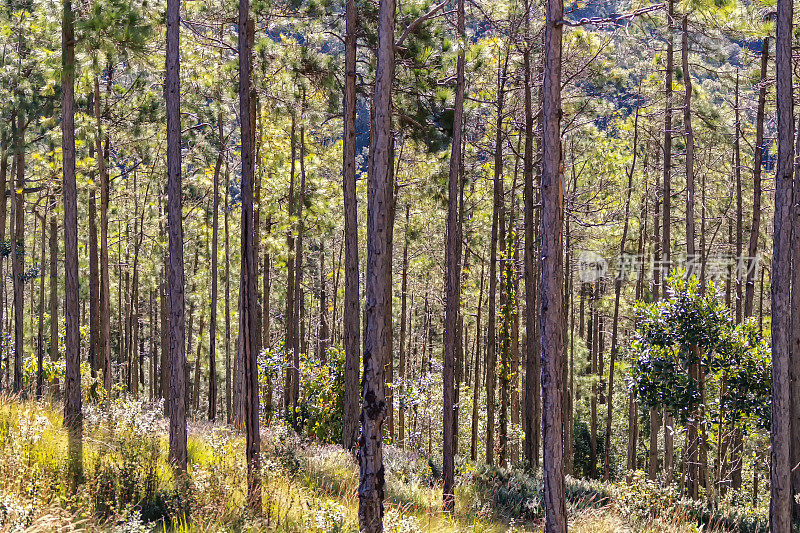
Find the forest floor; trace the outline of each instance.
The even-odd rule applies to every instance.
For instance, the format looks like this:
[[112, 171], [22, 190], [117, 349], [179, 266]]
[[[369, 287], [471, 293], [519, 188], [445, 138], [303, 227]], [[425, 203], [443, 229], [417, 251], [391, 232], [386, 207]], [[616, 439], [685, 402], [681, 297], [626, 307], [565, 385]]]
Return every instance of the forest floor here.
[[[66, 433], [62, 428], [60, 405], [46, 401], [24, 401], [0, 397], [0, 531], [111, 531], [117, 533], [136, 533], [152, 531], [275, 531], [334, 532], [357, 531], [357, 501], [358, 467], [354, 457], [335, 445], [323, 445], [302, 439], [286, 427], [276, 424], [262, 431], [263, 515], [255, 519], [244, 510], [245, 469], [243, 437], [223, 424], [190, 423], [188, 444], [190, 471], [189, 489], [178, 494], [166, 459], [168, 444], [167, 424], [158, 406], [143, 401], [117, 399], [108, 411], [92, 403], [84, 405], [84, 479], [75, 495], [69, 488], [66, 463]], [[542, 514], [539, 478], [519, 472], [457, 462], [456, 511], [449, 517], [440, 512], [441, 490], [436, 464], [416, 453], [386, 445], [386, 532], [397, 533], [477, 531], [540, 531]], [[726, 515], [718, 521], [701, 506], [684, 505], [669, 492], [636, 478], [633, 483], [605, 484], [568, 478], [567, 491], [571, 531], [586, 533], [624, 532], [761, 531], [762, 517], [758, 511]], [[190, 509], [191, 523], [176, 518], [184, 508]], [[707, 523], [698, 528], [696, 517]]]

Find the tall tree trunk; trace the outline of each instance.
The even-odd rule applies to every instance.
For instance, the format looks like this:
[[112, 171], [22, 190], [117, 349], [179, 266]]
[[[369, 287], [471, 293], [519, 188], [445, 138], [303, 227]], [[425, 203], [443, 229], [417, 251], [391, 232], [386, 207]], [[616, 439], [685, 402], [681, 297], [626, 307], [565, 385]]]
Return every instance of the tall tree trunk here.
[[502, 135], [504, 94], [508, 59], [508, 54], [506, 50], [505, 60], [499, 56], [498, 61], [496, 135], [494, 155], [494, 187], [489, 276], [488, 315], [488, 334], [485, 366], [486, 370], [486, 410], [487, 414], [486, 431], [486, 462], [491, 465], [494, 463], [494, 453], [495, 441], [494, 436], [495, 414], [496, 354], [496, 305], [495, 301], [497, 290], [497, 253], [499, 237], [499, 232], [503, 226], [500, 215], [503, 208], [503, 139]]
[[180, 4], [178, 0], [168, 0], [166, 15], [167, 26], [166, 69], [165, 90], [167, 117], [168, 230], [169, 238], [169, 348], [170, 370], [169, 397], [170, 413], [170, 440], [169, 459], [181, 479], [186, 475], [187, 459], [187, 435], [185, 401], [185, 316], [182, 204], [181, 163], [180, 84], [179, 42]]
[[401, 397], [398, 413], [398, 443], [401, 448], [405, 448], [405, 402], [404, 397], [406, 378], [406, 370], [407, 348], [406, 343], [407, 329], [407, 315], [408, 271], [409, 261], [408, 257], [409, 237], [410, 203], [406, 203], [406, 207], [403, 252], [403, 262], [401, 276], [401, 311], [399, 355], [399, 376], [400, 386], [399, 393]]
[[396, 1], [392, 0], [380, 0], [378, 25], [377, 62], [373, 97], [374, 129], [371, 133], [370, 183], [367, 222], [367, 250], [362, 409], [361, 418], [362, 429], [359, 441], [359, 528], [364, 533], [382, 532], [383, 527], [384, 470], [383, 463], [382, 424], [386, 415], [384, 377], [384, 366], [391, 354], [392, 242], [394, 211], [394, 199], [392, 133], [392, 87], [395, 69], [394, 44]]
[[479, 407], [481, 378], [480, 367], [480, 361], [482, 341], [481, 334], [482, 303], [483, 299], [484, 285], [485, 263], [483, 257], [481, 257], [481, 270], [479, 292], [478, 306], [476, 320], [476, 336], [474, 362], [473, 389], [472, 422], [471, 420], [471, 435], [470, 458], [473, 462], [477, 460], [478, 437], [479, 423]]
[[[734, 168], [736, 203], [736, 260], [741, 263], [743, 248], [743, 212], [740, 146], [741, 128], [739, 102], [739, 73], [737, 69], [736, 78], [734, 111], [735, 121], [734, 154]], [[741, 268], [736, 271], [735, 286], [736, 291], [735, 312], [736, 324], [742, 323], [743, 303], [743, 282]]]
[[[454, 366], [456, 357], [457, 329], [461, 290], [461, 273], [459, 268], [461, 252], [460, 233], [458, 226], [459, 218], [459, 180], [461, 173], [463, 104], [465, 88], [464, 72], [465, 68], [464, 46], [459, 46], [456, 67], [456, 90], [454, 108], [453, 134], [449, 169], [446, 250], [446, 298], [443, 367], [443, 508], [445, 512], [452, 512], [455, 504], [454, 487], [455, 478], [454, 467], [454, 440], [457, 430], [454, 416], [455, 406]], [[457, 17], [457, 30], [461, 41], [465, 38], [464, 0], [458, 0]]]
[[[9, 189], [7, 180], [8, 172], [8, 139], [4, 129], [0, 134], [0, 144], [2, 144], [2, 148], [0, 148], [0, 191], [3, 191], [0, 195], [0, 243], [4, 243], [6, 235], [7, 205], [8, 200], [5, 191]], [[4, 350], [8, 348], [5, 344], [6, 335], [5, 318], [6, 318], [5, 309], [6, 279], [4, 267], [4, 256], [0, 253], [0, 334], [2, 334], [1, 346]], [[1, 358], [0, 359], [0, 390], [3, 390], [3, 375], [7, 368], [3, 366]], [[12, 180], [15, 168], [12, 164]]]
[[109, 179], [105, 163], [105, 152], [103, 148], [103, 135], [101, 127], [100, 95], [99, 80], [95, 76], [94, 83], [94, 112], [96, 123], [96, 150], [101, 191], [101, 200], [100, 217], [101, 221], [100, 254], [100, 300], [99, 319], [100, 323], [99, 338], [101, 350], [99, 356], [103, 362], [104, 372], [104, 386], [107, 396], [106, 402], [108, 407], [111, 397], [113, 370], [111, 357], [110, 302], [110, 290], [108, 244]]
[[[271, 257], [268, 251], [265, 250], [263, 262], [263, 294], [262, 347], [269, 352], [272, 348], [270, 336], [271, 312], [270, 302], [271, 284]], [[266, 423], [270, 424], [274, 410], [273, 401], [273, 375], [269, 372], [265, 377], [266, 384], [265, 401]], [[271, 217], [267, 218], [267, 233], [271, 235]]]
[[165, 415], [169, 415], [170, 391], [169, 393], [170, 371], [169, 346], [169, 285], [168, 281], [169, 269], [168, 252], [165, 250], [162, 271], [162, 281], [160, 285], [161, 317], [161, 333], [160, 337], [161, 345], [161, 397], [164, 401], [164, 409]]
[[24, 227], [24, 210], [23, 193], [25, 178], [25, 164], [24, 141], [25, 134], [24, 121], [20, 111], [16, 117], [15, 137], [16, 159], [16, 186], [14, 190], [14, 202], [12, 206], [14, 223], [12, 234], [12, 266], [14, 313], [14, 384], [13, 389], [15, 393], [25, 393], [22, 389], [23, 380], [22, 367], [24, 356], [24, 288], [23, 284], [25, 236]]
[[[508, 424], [509, 396], [511, 381], [511, 362], [513, 311], [514, 300], [513, 287], [514, 270], [513, 257], [515, 242], [513, 231], [514, 208], [513, 208], [516, 184], [516, 174], [511, 186], [511, 211], [508, 218], [508, 231], [501, 231], [500, 242], [506, 244], [500, 248], [501, 264], [501, 284], [500, 301], [501, 307], [500, 316], [502, 317], [500, 329], [500, 365], [498, 371], [498, 377], [500, 388], [499, 439], [499, 464], [503, 467], [508, 467], [509, 444], [508, 439]], [[505, 216], [501, 210], [500, 219], [501, 228], [504, 227]]]
[[748, 264], [746, 276], [745, 289], [744, 318], [753, 316], [753, 304], [755, 289], [755, 273], [757, 266], [758, 243], [760, 234], [761, 210], [761, 195], [762, 191], [761, 180], [765, 144], [764, 137], [764, 126], [766, 99], [768, 87], [767, 78], [767, 71], [769, 64], [769, 35], [762, 40], [761, 51], [761, 67], [759, 85], [759, 92], [756, 116], [756, 136], [754, 150], [753, 173], [753, 208], [748, 247]]
[[[681, 49], [683, 78], [685, 88], [683, 109], [684, 137], [686, 147], [685, 166], [686, 188], [686, 230], [687, 263], [696, 261], [695, 240], [694, 205], [695, 198], [694, 165], [694, 134], [692, 124], [691, 106], [692, 100], [692, 82], [689, 68], [688, 23], [688, 13], [684, 13], [682, 20]], [[688, 467], [690, 492], [693, 498], [697, 497], [700, 479], [699, 450], [700, 443], [699, 412], [691, 415], [694, 421], [690, 423], [687, 440], [689, 463]], [[701, 371], [699, 363], [693, 363], [694, 369], [690, 370], [699, 381]]]
[[[672, 189], [671, 184], [672, 162], [672, 91], [674, 64], [673, 28], [674, 24], [674, 0], [668, 0], [667, 9], [667, 50], [665, 80], [665, 111], [663, 181], [662, 207], [663, 211], [662, 220], [663, 227], [660, 253], [661, 275], [662, 286], [660, 291], [663, 295], [667, 294], [667, 280], [672, 258], [671, 249], [671, 205]], [[671, 416], [665, 410], [664, 461], [667, 482], [671, 482], [673, 469], [673, 441], [671, 428], [672, 424]], [[655, 436], [651, 435], [651, 461], [655, 466], [650, 470], [656, 473], [658, 460], [657, 437], [659, 422], [651, 420], [651, 434], [655, 431]], [[651, 417], [659, 415], [659, 411], [651, 409], [650, 413]]]
[[[217, 412], [217, 389], [216, 341], [218, 283], [218, 257], [219, 195], [219, 179], [224, 152], [224, 134], [223, 115], [221, 111], [218, 118], [218, 138], [220, 144], [213, 175], [213, 195], [211, 261], [211, 288], [209, 334], [209, 372], [208, 385], [209, 389], [207, 414], [209, 421], [215, 421]], [[229, 341], [226, 336], [226, 343]]]
[[224, 230], [225, 232], [225, 295], [224, 299], [225, 303], [225, 371], [226, 393], [226, 423], [231, 424], [233, 419], [232, 404], [233, 399], [232, 382], [233, 376], [230, 353], [231, 333], [230, 300], [230, 252], [229, 213], [230, 209], [229, 202], [229, 192], [230, 188], [228, 168], [226, 163], [225, 184]]
[[[292, 413], [291, 420], [296, 430], [298, 426], [296, 417], [298, 412], [299, 390], [299, 381], [300, 353], [307, 353], [304, 343], [305, 339], [304, 318], [304, 292], [302, 288], [303, 268], [303, 252], [305, 227], [303, 215], [303, 209], [305, 201], [306, 176], [305, 167], [305, 125], [301, 122], [300, 129], [300, 152], [299, 156], [300, 168], [300, 183], [297, 208], [297, 235], [295, 241], [294, 313], [293, 321], [295, 330], [293, 340], [293, 355], [291, 368], [292, 374]], [[305, 120], [301, 115], [301, 121]]]
[[531, 88], [531, 70], [530, 61], [531, 49], [529, 21], [530, 3], [526, 0], [525, 7], [526, 15], [526, 43], [523, 57], [525, 122], [525, 139], [523, 173], [524, 179], [524, 235], [525, 239], [524, 264], [526, 316], [525, 369], [525, 445], [524, 456], [529, 467], [538, 467], [541, 422], [539, 409], [541, 401], [540, 379], [541, 375], [540, 362], [535, 345], [536, 315], [535, 258], [536, 243], [534, 236], [534, 186], [533, 182], [534, 148], [533, 114]]
[[789, 335], [791, 324], [790, 288], [791, 274], [791, 246], [793, 135], [792, 54], [791, 50], [793, 5], [790, 0], [779, 0], [777, 6], [776, 31], [776, 77], [778, 156], [776, 168], [774, 231], [771, 287], [772, 301], [772, 403], [770, 485], [771, 489], [770, 512], [771, 531], [791, 531], [791, 491], [789, 451], [790, 441]]
[[[797, 494], [800, 490], [800, 469], [795, 468], [800, 462], [800, 230], [797, 223], [800, 219], [800, 162], [796, 158], [794, 162], [793, 189], [793, 201], [791, 246], [792, 252], [791, 291], [791, 326], [789, 344], [789, 355], [790, 363], [789, 372], [790, 394], [790, 460], [792, 483], [792, 494]], [[792, 498], [793, 517], [796, 522], [800, 521], [800, 505]], [[800, 124], [795, 141], [795, 153], [800, 154]], [[741, 448], [741, 431], [737, 433], [739, 447]], [[741, 471], [741, 458], [737, 466]]]
[[75, 169], [74, 79], [75, 66], [74, 59], [74, 16], [70, 0], [63, 0], [62, 47], [62, 140], [64, 219], [65, 265], [65, 324], [66, 332], [64, 425], [68, 429], [69, 469], [72, 475], [74, 491], [82, 476], [82, 441], [83, 419], [81, 407], [80, 342], [80, 321], [78, 259], [78, 232], [77, 189]]
[[327, 315], [328, 308], [326, 288], [326, 277], [325, 262], [324, 243], [320, 239], [319, 266], [319, 302], [318, 341], [318, 358], [323, 364], [327, 362], [327, 352], [330, 341], [330, 336]]
[[[606, 430], [604, 452], [604, 480], [608, 481], [610, 477], [610, 460], [613, 402], [615, 361], [618, 347], [618, 334], [619, 310], [622, 282], [622, 278], [618, 275], [615, 282], [614, 312], [612, 326], [612, 343], [610, 355], [608, 385]], [[629, 169], [625, 207], [625, 215], [622, 235], [620, 243], [620, 257], [625, 256], [625, 247], [629, 224], [629, 216], [634, 174], [636, 165], [637, 153], [639, 109], [637, 106], [634, 122], [634, 135], [632, 145], [632, 161]]]
[[248, 506], [258, 515], [261, 510], [260, 448], [257, 352], [259, 331], [257, 325], [257, 272], [256, 245], [253, 241], [254, 227], [253, 205], [255, 168], [253, 139], [254, 125], [250, 111], [253, 88], [251, 82], [253, 35], [254, 28], [249, 11], [249, 0], [240, 0], [238, 16], [239, 98], [241, 133], [242, 177], [241, 256], [241, 309], [239, 322], [244, 381], [244, 413], [246, 433], [246, 451], [248, 487], [247, 496]]
[[44, 317], [45, 311], [44, 307], [45, 293], [45, 282], [44, 267], [46, 259], [47, 231], [47, 211], [45, 215], [41, 217], [42, 227], [40, 249], [40, 264], [39, 281], [40, 285], [39, 290], [38, 323], [37, 348], [37, 365], [36, 388], [36, 395], [37, 399], [42, 397], [43, 391], [43, 374], [44, 352]]
[[567, 532], [567, 523], [563, 465], [562, 415], [563, 333], [562, 321], [563, 277], [563, 248], [562, 233], [563, 213], [562, 162], [560, 133], [561, 101], [561, 64], [563, 27], [559, 22], [563, 16], [563, 0], [547, 0], [544, 53], [543, 107], [542, 111], [543, 135], [541, 190], [542, 203], [541, 250], [541, 313], [543, 420], [543, 448], [545, 527], [547, 533]]
[[[49, 353], [51, 361], [56, 361], [59, 357], [58, 345], [59, 341], [58, 294], [58, 262], [60, 257], [58, 248], [57, 225], [56, 214], [52, 214], [50, 222], [50, 300], [49, 304], [50, 320], [50, 340]], [[57, 392], [59, 388], [57, 380], [53, 384], [53, 389]]]
[[96, 192], [92, 187], [88, 193], [89, 239], [89, 254], [90, 312], [89, 324], [90, 328], [89, 354], [92, 376], [96, 375], [98, 368], [102, 368], [102, 363], [98, 362], [99, 355], [102, 351], [99, 340], [99, 274], [97, 233]]
[[[295, 311], [295, 284], [294, 280], [296, 271], [295, 266], [295, 245], [294, 228], [290, 225], [287, 231], [287, 278], [285, 323], [286, 327], [285, 342], [285, 360], [286, 368], [285, 372], [284, 403], [287, 418], [292, 419], [294, 402], [292, 395], [294, 389], [292, 385], [293, 375], [292, 369], [296, 334]], [[288, 213], [290, 221], [294, 215], [295, 197], [295, 164], [296, 160], [295, 121], [294, 113], [292, 114], [290, 135], [291, 155], [290, 180], [288, 198]]]
[[355, 446], [358, 432], [358, 403], [360, 348], [360, 319], [358, 257], [358, 232], [356, 190], [356, 54], [358, 23], [355, 0], [346, 0], [345, 69], [343, 156], [344, 244], [345, 266], [345, 290], [343, 315], [344, 327], [345, 369], [344, 375], [345, 383], [342, 444], [348, 450]]

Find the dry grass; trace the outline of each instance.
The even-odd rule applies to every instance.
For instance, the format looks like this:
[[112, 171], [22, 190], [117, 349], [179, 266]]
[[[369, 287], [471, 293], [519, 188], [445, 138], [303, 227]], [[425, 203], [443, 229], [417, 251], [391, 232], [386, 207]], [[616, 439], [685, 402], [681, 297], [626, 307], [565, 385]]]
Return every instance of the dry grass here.
[[[166, 426], [157, 406], [131, 401], [116, 402], [109, 413], [88, 405], [84, 452], [87, 479], [75, 496], [65, 487], [66, 435], [62, 428], [60, 405], [0, 397], [0, 532], [29, 532], [111, 531], [115, 533], [253, 531], [321, 533], [357, 532], [357, 495], [358, 469], [354, 457], [336, 446], [308, 442], [279, 424], [264, 430], [262, 435], [263, 479], [263, 514], [257, 519], [248, 516], [244, 503], [246, 480], [243, 437], [222, 425], [191, 423], [189, 443], [191, 521], [180, 520], [170, 509], [169, 498], [175, 495], [174, 480], [166, 459], [168, 443]], [[417, 453], [386, 447], [386, 530], [390, 533], [512, 532], [541, 531], [540, 524], [521, 524], [500, 515], [488, 495], [467, 481], [456, 487], [456, 510], [451, 516], [441, 512], [441, 486], [426, 460]], [[581, 533], [630, 532], [698, 532], [687, 515], [659, 516], [644, 523], [629, 521], [613, 503], [601, 506], [573, 502], [570, 530]], [[167, 528], [163, 522], [145, 523], [139, 515], [148, 506], [171, 514], [173, 524]], [[125, 490], [136, 492], [131, 502], [123, 496]], [[153, 485], [148, 492], [141, 486], [147, 482]]]

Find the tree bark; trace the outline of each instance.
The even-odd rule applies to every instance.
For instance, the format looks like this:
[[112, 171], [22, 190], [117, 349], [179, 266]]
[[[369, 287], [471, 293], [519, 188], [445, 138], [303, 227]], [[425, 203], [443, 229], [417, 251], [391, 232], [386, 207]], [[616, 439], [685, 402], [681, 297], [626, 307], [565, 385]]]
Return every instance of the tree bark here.
[[319, 266], [319, 300], [318, 339], [318, 358], [323, 364], [327, 363], [327, 353], [330, 341], [330, 336], [327, 316], [328, 308], [326, 288], [326, 277], [325, 262], [324, 243], [320, 239]]
[[44, 267], [46, 259], [47, 231], [47, 211], [41, 218], [42, 224], [40, 250], [39, 292], [38, 319], [37, 351], [36, 399], [41, 398], [43, 393], [43, 374], [44, 352], [44, 317], [45, 311], [44, 307], [45, 293], [45, 282]]
[[502, 58], [498, 58], [496, 137], [494, 155], [494, 187], [489, 276], [489, 291], [487, 308], [488, 316], [487, 348], [485, 365], [486, 383], [486, 410], [487, 414], [486, 437], [486, 462], [490, 465], [494, 464], [494, 453], [495, 441], [494, 437], [495, 415], [496, 357], [496, 320], [497, 266], [497, 253], [499, 237], [499, 232], [502, 226], [500, 213], [503, 207], [503, 162], [502, 139], [504, 94], [508, 53], [506, 53], [504, 64]]
[[395, 67], [394, 46], [396, 0], [380, 0], [375, 82], [373, 95], [374, 129], [371, 133], [370, 185], [367, 222], [366, 298], [363, 365], [362, 424], [358, 455], [360, 470], [358, 494], [359, 498], [359, 528], [364, 533], [382, 532], [383, 528], [384, 473], [383, 460], [382, 424], [386, 415], [384, 366], [391, 353], [392, 265], [391, 260], [394, 211], [394, 197], [392, 141], [392, 89]]
[[406, 378], [406, 370], [407, 348], [406, 344], [407, 326], [407, 315], [408, 269], [409, 261], [408, 256], [409, 238], [410, 202], [406, 206], [404, 239], [403, 250], [403, 258], [401, 288], [401, 311], [399, 357], [399, 369], [398, 371], [400, 383], [399, 393], [401, 398], [398, 411], [398, 443], [401, 448], [405, 448], [405, 401], [404, 397]]
[[457, 431], [454, 414], [456, 407], [454, 400], [455, 393], [454, 372], [457, 344], [457, 324], [460, 304], [461, 286], [460, 258], [461, 254], [459, 223], [459, 180], [461, 173], [463, 104], [465, 88], [465, 69], [464, 0], [458, 0], [457, 17], [457, 29], [460, 41], [456, 67], [456, 90], [454, 106], [453, 131], [449, 170], [446, 248], [446, 298], [443, 367], [443, 510], [451, 513], [455, 505], [454, 484], [455, 480], [454, 461], [454, 439]]
[[252, 93], [251, 74], [254, 25], [249, 12], [249, 0], [240, 0], [238, 14], [239, 104], [241, 130], [242, 180], [241, 251], [241, 309], [239, 322], [244, 381], [244, 411], [246, 440], [247, 479], [248, 483], [247, 498], [248, 505], [255, 514], [261, 514], [260, 447], [257, 351], [259, 334], [257, 320], [257, 280], [258, 276], [256, 252], [257, 244], [253, 242], [254, 228], [254, 217], [253, 208], [255, 163], [254, 158], [254, 129], [253, 118], [250, 112]]
[[[285, 321], [286, 331], [284, 347], [286, 364], [284, 394], [284, 407], [288, 419], [293, 420], [293, 408], [295, 404], [293, 397], [293, 373], [292, 368], [294, 357], [295, 338], [297, 334], [295, 319], [295, 284], [294, 280], [296, 271], [295, 266], [295, 245], [294, 228], [290, 226], [287, 232], [287, 277]], [[288, 214], [290, 221], [294, 215], [295, 197], [295, 165], [296, 161], [295, 120], [294, 114], [292, 114], [290, 135], [291, 155], [290, 180], [288, 196]]]
[[[800, 490], [800, 469], [796, 468], [800, 460], [800, 231], [798, 224], [800, 219], [800, 161], [794, 158], [793, 167], [793, 201], [791, 219], [791, 246], [792, 260], [791, 283], [791, 325], [789, 343], [790, 420], [790, 460], [792, 489], [791, 494], [798, 494]], [[800, 521], [800, 506], [793, 497], [792, 502], [793, 517], [796, 522]], [[800, 135], [796, 135], [795, 140], [795, 154], [800, 153]], [[741, 431], [737, 431], [736, 435], [739, 439], [737, 452], [741, 455], [741, 448], [742, 440]], [[741, 478], [741, 458], [737, 458], [738, 477]], [[800, 125], [797, 132], [800, 133]]]
[[294, 312], [294, 329], [292, 363], [291, 367], [292, 377], [291, 385], [292, 411], [291, 420], [293, 425], [298, 429], [297, 415], [299, 398], [300, 360], [300, 353], [308, 353], [305, 346], [304, 311], [304, 292], [302, 287], [303, 273], [303, 254], [305, 226], [303, 211], [305, 200], [306, 177], [305, 166], [305, 130], [304, 117], [301, 115], [300, 136], [300, 151], [299, 155], [300, 171], [300, 182], [297, 206], [297, 233], [295, 241]]
[[232, 372], [230, 352], [231, 336], [230, 299], [230, 242], [229, 213], [230, 209], [229, 202], [229, 189], [230, 191], [229, 177], [226, 164], [225, 197], [224, 224], [225, 236], [225, 298], [225, 367], [226, 371], [225, 375], [226, 387], [226, 420], [229, 425], [233, 422], [232, 402], [233, 398], [232, 389], [233, 372]]
[[563, 0], [547, 0], [545, 27], [543, 101], [542, 115], [543, 127], [542, 175], [541, 180], [542, 199], [541, 254], [541, 312], [543, 419], [545, 532], [549, 533], [566, 532], [567, 524], [563, 466], [562, 414], [563, 340], [562, 314], [563, 284], [563, 243], [562, 239], [563, 203], [561, 142], [560, 135], [561, 101], [561, 64], [563, 27], [559, 22], [563, 16]]
[[25, 136], [24, 121], [19, 110], [16, 119], [15, 133], [16, 167], [16, 185], [14, 193], [14, 201], [12, 205], [12, 218], [14, 222], [12, 233], [12, 265], [14, 316], [14, 371], [13, 392], [25, 394], [22, 388], [23, 377], [22, 368], [24, 357], [24, 289], [22, 277], [24, 270], [24, 249], [25, 243], [23, 194], [19, 191], [24, 190], [25, 172], [25, 164], [24, 141]]
[[[49, 307], [50, 317], [50, 340], [49, 353], [51, 361], [56, 361], [59, 357], [58, 345], [59, 341], [58, 294], [58, 266], [59, 254], [57, 232], [57, 221], [55, 215], [51, 215], [50, 226], [50, 303]], [[54, 390], [58, 391], [58, 382], [56, 381], [53, 385]]]
[[64, 424], [68, 431], [69, 468], [73, 481], [72, 489], [75, 490], [82, 477], [82, 439], [83, 419], [81, 407], [80, 342], [80, 321], [78, 259], [78, 232], [77, 189], [75, 169], [74, 78], [75, 67], [74, 56], [74, 16], [70, 0], [63, 0], [62, 45], [62, 139], [65, 261], [65, 306], [66, 352]]
[[760, 235], [761, 209], [761, 196], [762, 190], [761, 181], [764, 147], [764, 126], [766, 99], [768, 86], [767, 81], [767, 71], [769, 64], [769, 35], [762, 40], [761, 55], [761, 70], [759, 84], [759, 92], [756, 116], [756, 136], [754, 150], [753, 173], [753, 208], [748, 247], [748, 261], [745, 286], [744, 319], [753, 316], [753, 304], [755, 289], [755, 272], [757, 268], [756, 256], [758, 252], [758, 243]]
[[221, 111], [218, 120], [219, 144], [219, 150], [215, 164], [213, 179], [212, 236], [211, 251], [211, 288], [209, 332], [209, 373], [208, 384], [209, 388], [208, 409], [207, 414], [209, 421], [215, 421], [217, 412], [217, 390], [216, 339], [218, 284], [218, 257], [219, 195], [219, 179], [224, 152], [224, 134], [223, 115]]
[[470, 460], [477, 461], [478, 436], [479, 424], [479, 406], [481, 377], [480, 368], [481, 344], [482, 346], [481, 331], [482, 306], [484, 287], [485, 261], [481, 256], [481, 271], [477, 314], [476, 319], [476, 333], [474, 363], [473, 388], [473, 401], [472, 410], [471, 433]]
[[345, 371], [345, 386], [342, 442], [343, 448], [350, 449], [355, 446], [358, 432], [358, 402], [360, 347], [360, 323], [357, 204], [356, 195], [356, 130], [356, 54], [358, 25], [355, 0], [346, 0], [345, 69], [343, 155], [344, 244], [345, 266], [345, 288], [343, 318], [344, 327]]
[[94, 83], [94, 110], [96, 125], [96, 153], [101, 190], [101, 202], [100, 217], [101, 221], [100, 254], [100, 302], [99, 319], [100, 323], [99, 338], [101, 350], [99, 355], [103, 362], [104, 372], [104, 379], [103, 383], [107, 394], [106, 403], [110, 406], [113, 372], [111, 356], [110, 303], [109, 261], [108, 250], [108, 219], [109, 197], [109, 180], [105, 163], [105, 152], [103, 148], [103, 135], [101, 125], [100, 99], [99, 80], [95, 76]]
[[170, 415], [170, 440], [169, 459], [181, 479], [186, 475], [187, 461], [187, 435], [185, 401], [185, 317], [183, 235], [182, 209], [180, 96], [180, 60], [179, 56], [180, 4], [178, 0], [168, 0], [166, 15], [167, 26], [166, 69], [165, 91], [167, 116], [168, 230], [169, 238], [169, 349], [170, 371], [169, 395]]
[[99, 368], [102, 368], [102, 363], [97, 360], [102, 351], [99, 339], [99, 276], [97, 230], [96, 195], [95, 189], [91, 188], [88, 193], [89, 239], [89, 257], [90, 309], [89, 314], [90, 330], [89, 357], [93, 378]]
[[[735, 119], [734, 154], [734, 171], [736, 195], [736, 260], [741, 265], [743, 248], [743, 212], [740, 145], [741, 128], [739, 102], [739, 73], [737, 69], [736, 77], [734, 115]], [[735, 314], [736, 324], [742, 323], [743, 303], [743, 282], [741, 269], [737, 269], [735, 281], [736, 296], [735, 303]]]
[[533, 128], [534, 122], [531, 89], [531, 68], [530, 64], [531, 46], [529, 29], [530, 5], [526, 0], [525, 8], [526, 14], [526, 43], [523, 57], [525, 122], [525, 139], [523, 172], [524, 178], [524, 235], [525, 239], [524, 262], [526, 317], [525, 367], [525, 445], [524, 456], [529, 467], [539, 467], [539, 450], [541, 425], [539, 408], [541, 401], [540, 379], [541, 375], [540, 362], [535, 345], [536, 315], [535, 258], [536, 248], [534, 224], [534, 186], [533, 182], [534, 152], [534, 135]]
[[791, 51], [793, 6], [790, 0], [779, 0], [777, 6], [776, 31], [776, 79], [778, 156], [776, 168], [773, 254], [771, 287], [772, 309], [772, 395], [771, 453], [770, 486], [771, 490], [770, 511], [770, 530], [778, 532], [791, 531], [791, 491], [789, 451], [790, 441], [789, 335], [791, 324], [790, 290], [791, 270], [791, 238], [793, 146], [792, 55]]

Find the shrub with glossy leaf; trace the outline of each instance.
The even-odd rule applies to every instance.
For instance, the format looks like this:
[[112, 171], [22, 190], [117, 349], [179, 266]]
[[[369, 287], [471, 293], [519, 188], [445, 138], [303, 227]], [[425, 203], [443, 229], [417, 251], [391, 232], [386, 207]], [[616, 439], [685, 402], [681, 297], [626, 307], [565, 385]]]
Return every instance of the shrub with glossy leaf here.
[[[713, 283], [709, 282], [704, 291], [696, 277], [686, 278], [682, 271], [675, 271], [670, 275], [668, 297], [656, 303], [639, 302], [636, 307], [636, 329], [630, 352], [632, 359], [630, 385], [644, 405], [668, 409], [684, 424], [702, 405], [707, 416], [714, 407], [727, 420], [741, 426], [748, 424], [762, 428], [768, 427], [770, 416], [770, 384], [771, 366], [768, 347], [754, 321], [736, 325], [729, 310], [722, 302]], [[712, 404], [703, 395], [703, 382], [707, 388], [710, 382], [716, 383], [720, 391], [720, 401]], [[694, 364], [698, 370], [696, 375], [690, 371]]]

